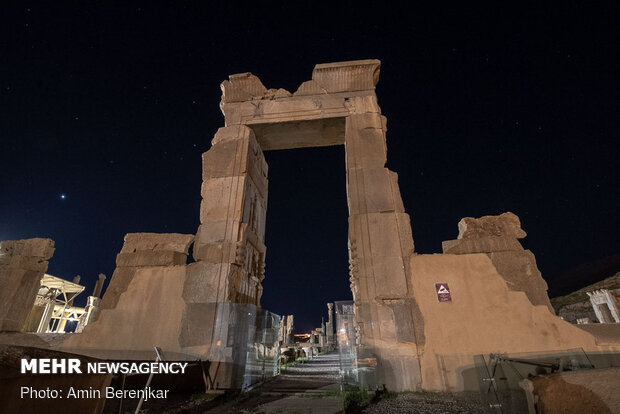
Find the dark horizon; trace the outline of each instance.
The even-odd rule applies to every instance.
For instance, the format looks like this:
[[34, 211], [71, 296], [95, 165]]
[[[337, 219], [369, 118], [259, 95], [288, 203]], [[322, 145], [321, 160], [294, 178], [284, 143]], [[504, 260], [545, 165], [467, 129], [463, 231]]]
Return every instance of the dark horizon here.
[[[330, 5], [327, 18], [320, 4], [274, 9], [225, 3], [176, 7], [26, 6], [10, 9], [3, 15], [0, 75], [0, 189], [0, 240], [47, 236], [57, 242], [48, 273], [70, 280], [79, 273], [89, 295], [99, 272], [111, 277], [126, 232], [195, 233], [199, 223], [201, 155], [224, 120], [219, 109], [220, 83], [233, 73], [252, 72], [269, 88], [285, 88], [293, 93], [318, 63], [373, 58], [383, 61], [376, 95], [387, 121], [388, 167], [396, 173], [418, 253], [441, 253], [441, 241], [456, 238], [461, 217], [491, 215], [511, 211], [519, 216], [527, 237], [522, 244], [534, 253], [552, 297], [572, 291], [583, 279], [562, 276], [572, 268], [619, 253], [620, 204], [616, 141], [620, 131], [618, 88], [618, 6], [543, 5], [490, 8], [413, 6], [409, 8]], [[319, 325], [328, 301], [350, 299], [347, 253], [347, 213], [342, 146], [265, 153], [269, 168], [269, 195], [266, 237], [267, 251], [263, 306], [276, 313], [294, 314], [300, 332]]]

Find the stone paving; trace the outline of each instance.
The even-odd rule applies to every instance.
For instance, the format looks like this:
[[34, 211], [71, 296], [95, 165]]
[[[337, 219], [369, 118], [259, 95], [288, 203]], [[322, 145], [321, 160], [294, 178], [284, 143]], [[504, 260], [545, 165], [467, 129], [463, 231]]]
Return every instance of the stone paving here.
[[318, 356], [313, 359], [289, 368], [277, 378], [265, 384], [260, 390], [262, 394], [271, 393], [278, 393], [290, 396], [274, 401], [260, 405], [255, 412], [260, 413], [285, 413], [289, 414], [298, 413], [308, 414], [312, 413], [321, 414], [334, 414], [343, 411], [343, 402], [341, 397], [333, 395], [339, 390], [339, 362], [337, 352]]

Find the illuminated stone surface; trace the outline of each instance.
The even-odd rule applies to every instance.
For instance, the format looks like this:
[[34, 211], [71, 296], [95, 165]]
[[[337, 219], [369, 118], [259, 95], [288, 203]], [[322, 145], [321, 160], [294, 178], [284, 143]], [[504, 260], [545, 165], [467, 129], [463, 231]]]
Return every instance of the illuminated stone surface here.
[[34, 238], [32, 239], [0, 241], [0, 331], [21, 331], [34, 304], [37, 293], [40, 287], [40, 281], [48, 267], [48, 260], [54, 254], [54, 243], [51, 239]]

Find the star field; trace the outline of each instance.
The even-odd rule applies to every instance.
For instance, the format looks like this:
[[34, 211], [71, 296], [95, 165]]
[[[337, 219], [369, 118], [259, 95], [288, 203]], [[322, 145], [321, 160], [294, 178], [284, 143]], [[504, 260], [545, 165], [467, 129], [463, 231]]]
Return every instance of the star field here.
[[[272, 8], [264, 4], [243, 5], [211, 2], [138, 7], [97, 4], [40, 6], [33, 4], [7, 9], [0, 19], [0, 239], [51, 237], [57, 243], [48, 273], [71, 280], [78, 273], [90, 292], [100, 271], [110, 276], [126, 232], [195, 232], [199, 223], [201, 156], [224, 121], [219, 109], [220, 83], [232, 73], [254, 72], [268, 88], [284, 88], [292, 92], [310, 77], [315, 63], [374, 58], [383, 61], [377, 91], [380, 107], [388, 119], [388, 167], [397, 172], [405, 208], [410, 215], [417, 252], [440, 253], [441, 241], [456, 238], [459, 219], [511, 211], [518, 215], [528, 236], [523, 244], [535, 254], [552, 296], [581, 287], [578, 281], [562, 276], [571, 268], [619, 252], [620, 207], [617, 138], [620, 132], [618, 88], [618, 6], [572, 4], [485, 7], [362, 5], [304, 3]], [[301, 331], [318, 326], [327, 301], [350, 298], [347, 255], [347, 216], [343, 147], [266, 152], [269, 169], [266, 276], [262, 306], [277, 313], [295, 314]]]

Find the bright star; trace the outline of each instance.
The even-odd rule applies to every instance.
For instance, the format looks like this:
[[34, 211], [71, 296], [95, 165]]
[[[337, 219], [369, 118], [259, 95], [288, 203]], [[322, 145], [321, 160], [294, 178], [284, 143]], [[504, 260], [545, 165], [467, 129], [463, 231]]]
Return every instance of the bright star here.
[[66, 199], [67, 195], [66, 197], [66, 193], [65, 195], [64, 193], [60, 195], [60, 197], [62, 200]]

